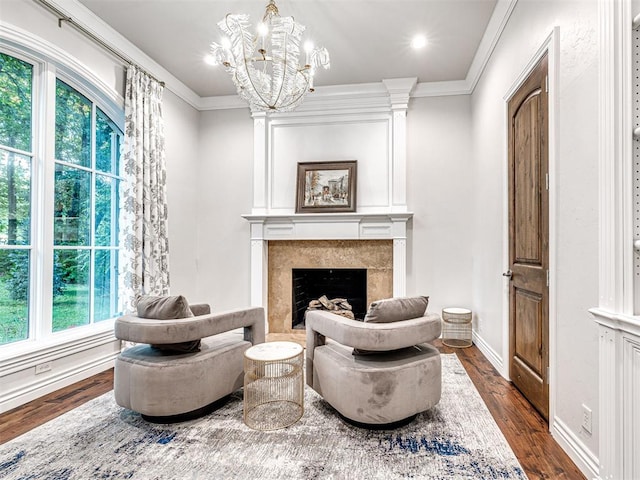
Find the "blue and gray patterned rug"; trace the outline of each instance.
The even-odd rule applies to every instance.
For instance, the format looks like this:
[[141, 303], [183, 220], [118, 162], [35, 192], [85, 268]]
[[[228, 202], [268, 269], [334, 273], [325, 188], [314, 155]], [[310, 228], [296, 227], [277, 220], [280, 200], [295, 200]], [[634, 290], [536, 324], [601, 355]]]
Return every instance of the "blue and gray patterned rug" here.
[[345, 424], [314, 390], [305, 387], [305, 413], [301, 420], [289, 428], [268, 432], [255, 431], [245, 426], [242, 419], [242, 393], [238, 391], [224, 407], [203, 418], [179, 424], [159, 425], [147, 423], [137, 414], [117, 406], [110, 392], [27, 433], [0, 447], [0, 479], [45, 480], [129, 479], [144, 480], [201, 480], [234, 479], [258, 480], [353, 479], [526, 479], [525, 474], [459, 361], [455, 355], [443, 355], [443, 392], [441, 402], [428, 412], [421, 414], [410, 425], [391, 431], [369, 431]]

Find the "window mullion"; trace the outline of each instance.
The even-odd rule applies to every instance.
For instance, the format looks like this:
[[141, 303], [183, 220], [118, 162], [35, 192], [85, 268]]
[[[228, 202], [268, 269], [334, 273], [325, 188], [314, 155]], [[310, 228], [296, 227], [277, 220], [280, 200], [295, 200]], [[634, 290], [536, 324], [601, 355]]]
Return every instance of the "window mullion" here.
[[34, 215], [37, 226], [34, 230], [34, 258], [32, 263], [35, 267], [33, 279], [34, 285], [32, 290], [34, 294], [32, 322], [35, 327], [35, 339], [40, 340], [52, 335], [52, 300], [53, 278], [53, 228], [55, 164], [53, 160], [55, 148], [55, 103], [56, 73], [55, 68], [51, 63], [46, 63], [41, 71], [38, 93], [43, 98], [38, 102], [39, 108], [39, 114], [35, 116], [38, 130], [35, 139], [38, 144], [36, 176], [37, 188], [35, 188]]
[[[120, 182], [114, 178], [111, 183], [111, 223], [117, 227], [111, 229], [110, 248], [115, 246], [119, 247], [119, 241], [118, 237], [119, 227], [119, 188]], [[110, 249], [110, 263], [111, 267], [110, 282], [110, 291], [114, 292], [118, 292], [118, 266], [119, 250]], [[118, 164], [119, 147], [118, 136], [115, 131], [111, 133], [111, 171], [119, 177]], [[120, 295], [111, 295], [111, 312], [119, 312]]]
[[90, 262], [89, 269], [90, 273], [89, 278], [89, 323], [92, 324], [95, 322], [95, 293], [94, 289], [95, 285], [96, 245], [96, 182], [97, 155], [96, 148], [97, 116], [97, 108], [95, 103], [92, 104], [91, 127], [91, 184], [90, 229]]

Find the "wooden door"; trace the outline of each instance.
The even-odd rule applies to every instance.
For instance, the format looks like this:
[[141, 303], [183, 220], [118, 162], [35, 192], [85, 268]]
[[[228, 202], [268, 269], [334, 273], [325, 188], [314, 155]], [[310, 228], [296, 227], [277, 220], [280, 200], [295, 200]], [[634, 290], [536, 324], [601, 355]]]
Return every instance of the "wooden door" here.
[[510, 278], [510, 350], [509, 355], [511, 380], [535, 408], [548, 420], [549, 408], [548, 367], [548, 249], [549, 227], [548, 200], [548, 129], [547, 58], [546, 54], [508, 102], [509, 126], [509, 240]]

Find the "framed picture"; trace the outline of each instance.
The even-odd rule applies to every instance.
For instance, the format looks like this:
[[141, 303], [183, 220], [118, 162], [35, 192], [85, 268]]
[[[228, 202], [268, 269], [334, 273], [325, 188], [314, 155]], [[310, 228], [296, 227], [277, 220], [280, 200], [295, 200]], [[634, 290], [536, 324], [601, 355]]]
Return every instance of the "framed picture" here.
[[296, 213], [321, 213], [356, 212], [356, 161], [338, 161], [336, 162], [298, 162], [297, 182]]

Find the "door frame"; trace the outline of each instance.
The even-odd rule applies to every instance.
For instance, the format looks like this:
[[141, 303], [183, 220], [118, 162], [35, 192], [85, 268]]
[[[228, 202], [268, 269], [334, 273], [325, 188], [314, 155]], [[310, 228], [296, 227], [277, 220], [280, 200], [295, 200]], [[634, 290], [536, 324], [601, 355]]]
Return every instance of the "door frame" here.
[[[509, 271], [509, 179], [508, 170], [509, 166], [508, 147], [508, 101], [523, 83], [544, 55], [548, 54], [548, 148], [549, 196], [549, 314], [549, 378], [549, 431], [553, 430], [555, 419], [556, 391], [556, 363], [557, 359], [556, 340], [557, 336], [556, 287], [556, 254], [557, 250], [556, 235], [557, 230], [556, 197], [557, 121], [557, 97], [559, 50], [559, 27], [555, 27], [526, 65], [504, 96], [504, 117], [503, 184], [503, 272]], [[510, 296], [509, 280], [506, 276], [503, 280], [502, 328], [503, 333], [502, 344], [502, 373], [505, 378], [510, 379], [509, 371], [510, 329], [509, 317], [510, 313], [509, 294]]]

